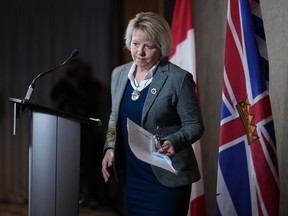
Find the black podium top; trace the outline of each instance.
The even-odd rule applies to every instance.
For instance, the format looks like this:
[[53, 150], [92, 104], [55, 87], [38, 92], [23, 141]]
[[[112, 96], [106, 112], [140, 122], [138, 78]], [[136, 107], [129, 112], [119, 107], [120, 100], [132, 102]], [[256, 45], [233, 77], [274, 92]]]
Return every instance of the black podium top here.
[[21, 111], [24, 112], [28, 109], [29, 110], [37, 111], [46, 113], [54, 115], [68, 118], [79, 121], [79, 122], [92, 125], [95, 126], [99, 126], [102, 124], [100, 119], [93, 118], [89, 118], [73, 114], [62, 111], [39, 105], [29, 100], [24, 100], [10, 97], [9, 100], [11, 102], [21, 107]]

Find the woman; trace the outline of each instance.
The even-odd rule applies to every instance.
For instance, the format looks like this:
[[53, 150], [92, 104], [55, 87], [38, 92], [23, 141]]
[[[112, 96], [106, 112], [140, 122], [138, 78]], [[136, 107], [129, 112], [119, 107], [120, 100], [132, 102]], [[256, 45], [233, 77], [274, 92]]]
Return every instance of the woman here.
[[[195, 84], [190, 73], [169, 62], [167, 58], [172, 48], [172, 39], [169, 25], [163, 17], [151, 12], [137, 14], [129, 23], [126, 30], [125, 41], [127, 49], [130, 50], [133, 61], [127, 64], [115, 68], [112, 74], [111, 88], [112, 96], [112, 111], [110, 116], [106, 142], [104, 148], [105, 153], [102, 163], [102, 174], [106, 183], [110, 177], [110, 169], [113, 165], [117, 179], [124, 173], [125, 198], [128, 215], [159, 215], [172, 216], [187, 215], [191, 188], [191, 184], [200, 178], [197, 164], [191, 144], [200, 138], [204, 130], [195, 90]], [[138, 160], [132, 152], [128, 143], [127, 118], [164, 140], [161, 148], [157, 151], [171, 158], [174, 168], [178, 171], [178, 175]]]

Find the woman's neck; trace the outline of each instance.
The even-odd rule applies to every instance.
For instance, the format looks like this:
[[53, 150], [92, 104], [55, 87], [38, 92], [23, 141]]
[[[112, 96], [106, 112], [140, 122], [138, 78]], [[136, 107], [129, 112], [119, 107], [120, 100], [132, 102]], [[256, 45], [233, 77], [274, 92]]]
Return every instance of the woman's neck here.
[[147, 74], [149, 70], [148, 70], [144, 68], [142, 68], [136, 67], [135, 74], [135, 78], [138, 84], [139, 83], [140, 83], [146, 75]]

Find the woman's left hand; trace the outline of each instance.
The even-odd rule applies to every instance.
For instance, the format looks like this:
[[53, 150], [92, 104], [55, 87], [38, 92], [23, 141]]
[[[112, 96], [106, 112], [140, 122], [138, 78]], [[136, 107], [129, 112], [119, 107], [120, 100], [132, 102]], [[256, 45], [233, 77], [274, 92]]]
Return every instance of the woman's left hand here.
[[173, 146], [171, 142], [167, 140], [162, 144], [162, 148], [158, 149], [158, 151], [157, 152], [165, 155], [171, 158], [175, 155], [174, 147]]

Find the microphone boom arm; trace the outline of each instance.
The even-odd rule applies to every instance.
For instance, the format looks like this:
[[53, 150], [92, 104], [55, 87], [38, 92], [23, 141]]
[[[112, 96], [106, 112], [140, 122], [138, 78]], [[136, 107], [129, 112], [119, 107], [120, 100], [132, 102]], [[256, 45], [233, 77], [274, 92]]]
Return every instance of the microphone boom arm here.
[[47, 71], [39, 74], [35, 77], [29, 86], [29, 88], [28, 89], [25, 97], [24, 100], [29, 100], [31, 98], [33, 91], [34, 90], [36, 81], [41, 77], [59, 68], [63, 66], [72, 58], [78, 55], [79, 53], [79, 52], [76, 48], [71, 54], [69, 58], [64, 61], [63, 63], [58, 66]]

